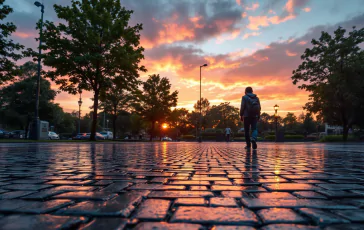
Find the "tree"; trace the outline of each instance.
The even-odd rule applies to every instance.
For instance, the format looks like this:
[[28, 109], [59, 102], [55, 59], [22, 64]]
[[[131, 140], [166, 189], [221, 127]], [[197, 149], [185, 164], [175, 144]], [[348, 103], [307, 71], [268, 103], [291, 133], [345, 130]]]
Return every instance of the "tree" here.
[[[11, 122], [7, 122], [27, 131], [31, 118], [35, 114], [33, 113], [35, 106], [36, 82], [37, 81], [36, 77], [32, 77], [26, 79], [22, 81], [16, 82], [10, 85], [5, 87], [0, 90], [0, 107], [5, 109], [5, 113], [11, 114], [10, 121]], [[52, 90], [50, 82], [42, 78], [40, 82], [40, 86], [39, 109], [40, 119], [49, 121], [53, 116], [53, 111], [54, 105], [53, 101], [56, 95], [56, 91]]]
[[312, 133], [316, 131], [317, 131], [317, 125], [313, 118], [311, 114], [307, 113], [304, 117], [303, 124], [303, 128], [304, 132], [308, 133]]
[[200, 111], [200, 103], [201, 105], [201, 110], [202, 116], [206, 116], [207, 113], [210, 109], [210, 103], [208, 99], [206, 98], [201, 98], [201, 102], [199, 99], [195, 105], [194, 103], [194, 111], [197, 113], [201, 112]]
[[189, 112], [188, 110], [184, 108], [179, 109], [175, 108], [170, 114], [167, 120], [170, 124], [170, 126], [176, 130], [176, 137], [177, 139], [182, 130], [185, 131], [186, 131], [188, 123], [188, 116]]
[[260, 117], [259, 125], [258, 128], [262, 129], [259, 131], [265, 131], [271, 129], [273, 128], [271, 128], [271, 124], [274, 120], [274, 117], [271, 116], [267, 113], [262, 113]]
[[208, 114], [207, 115], [209, 118], [210, 125], [214, 128], [223, 128], [229, 127], [233, 130], [235, 130], [238, 128], [240, 120], [239, 117], [239, 109], [233, 106], [228, 102], [224, 102], [219, 105], [216, 105], [212, 106]]
[[19, 77], [20, 80], [24, 80], [24, 79], [36, 76], [38, 68], [37, 64], [31, 61], [29, 61], [25, 63], [19, 68], [20, 72]]
[[304, 62], [294, 71], [292, 76], [293, 84], [302, 83], [298, 88], [305, 90], [311, 93], [309, 96], [309, 101], [304, 108], [308, 111], [318, 115], [318, 118], [323, 120], [328, 123], [343, 126], [343, 140], [347, 141], [348, 132], [352, 125], [360, 121], [361, 117], [359, 111], [363, 111], [364, 93], [364, 51], [359, 47], [364, 41], [364, 28], [356, 31], [355, 27], [346, 37], [346, 30], [340, 27], [335, 31], [333, 36], [323, 31], [319, 40], [313, 39], [311, 42], [313, 46], [311, 49], [306, 49], [301, 58]]
[[134, 105], [139, 115], [143, 117], [147, 121], [151, 122], [150, 140], [152, 140], [154, 134], [156, 122], [159, 122], [166, 119], [170, 112], [170, 108], [177, 106], [178, 91], [170, 92], [171, 88], [171, 85], [168, 78], [163, 77], [162, 79], [158, 74], [150, 75], [147, 81], [143, 83], [143, 91], [139, 93], [139, 103]]
[[118, 116], [121, 111], [126, 110], [128, 106], [130, 106], [135, 98], [132, 94], [116, 84], [112, 84], [111, 88], [110, 88], [106, 91], [102, 91], [100, 97], [101, 105], [101, 109], [102, 107], [104, 111], [110, 112], [112, 116], [113, 134], [113, 138], [115, 141], [116, 137], [116, 121]]
[[45, 43], [41, 48], [46, 52], [42, 57], [45, 65], [52, 67], [45, 75], [54, 80], [56, 84], [60, 85], [60, 89], [75, 95], [80, 90], [93, 91], [94, 96], [93, 113], [90, 139], [95, 140], [99, 99], [99, 95], [102, 89], [108, 89], [112, 82], [126, 85], [131, 84], [135, 84], [139, 75], [138, 71], [146, 71], [144, 67], [139, 65], [142, 58], [144, 49], [140, 45], [140, 32], [142, 25], [129, 26], [129, 21], [133, 11], [129, 11], [122, 7], [120, 1], [110, 0], [104, 0], [100, 1], [92, 0], [72, 0], [72, 6], [53, 5], [58, 18], [66, 22], [65, 24], [61, 22], [57, 23], [46, 21], [43, 39]]
[[294, 128], [297, 123], [297, 118], [294, 113], [292, 113], [288, 112], [285, 118], [283, 118], [283, 123], [291, 130], [295, 129]]
[[0, 22], [1, 20], [0, 27], [0, 85], [7, 81], [12, 80], [17, 73], [17, 65], [13, 62], [21, 59], [22, 55], [15, 52], [25, 48], [22, 45], [15, 43], [10, 39], [8, 38], [12, 33], [16, 31], [16, 26], [12, 23], [8, 22], [6, 23], [2, 23], [7, 16], [9, 14], [13, 12], [13, 9], [6, 5], [3, 5], [5, 0], [0, 0]]

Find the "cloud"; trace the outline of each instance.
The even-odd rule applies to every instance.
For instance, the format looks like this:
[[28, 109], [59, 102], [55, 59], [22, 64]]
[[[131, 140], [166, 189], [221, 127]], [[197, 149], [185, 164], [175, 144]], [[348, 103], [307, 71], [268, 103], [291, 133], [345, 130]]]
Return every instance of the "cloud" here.
[[307, 41], [300, 41], [296, 44], [303, 45], [307, 44]]
[[272, 24], [279, 24], [284, 22], [290, 20], [294, 19], [296, 17], [293, 15], [287, 15], [286, 17], [272, 16], [273, 17], [263, 16], [250, 16], [248, 17], [249, 21], [249, 23], [247, 26], [248, 29], [253, 30], [259, 30], [261, 26], [262, 27], [267, 27]]
[[251, 3], [253, 4], [249, 7], [250, 6], [245, 7], [245, 10], [250, 11], [254, 11], [259, 8], [260, 4], [259, 6], [259, 3]]
[[[272, 16], [271, 17], [267, 16], [268, 13], [273, 14], [275, 14], [275, 12], [272, 8], [279, 4], [283, 0], [274, 0], [276, 1], [271, 1], [264, 7], [263, 8], [262, 14], [257, 16], [250, 16], [248, 17], [249, 21], [247, 28], [251, 30], [258, 30], [262, 27], [267, 27], [273, 24], [279, 24], [293, 19], [297, 17], [299, 13], [301, 8], [305, 6], [309, 1], [310, 0], [287, 0], [283, 8], [284, 9], [277, 9], [282, 12], [281, 13], [278, 17], [278, 15]], [[308, 9], [310, 8], [306, 8], [304, 9]]]
[[301, 9], [305, 12], [310, 12], [311, 10], [311, 8], [308, 7]]
[[286, 50], [286, 55], [290, 57], [292, 57], [297, 56], [297, 53], [291, 52], [288, 50]]
[[177, 42], [202, 42], [212, 38], [218, 37], [222, 40], [229, 40], [231, 35], [233, 37], [241, 27], [243, 9], [237, 6], [236, 1], [232, 0], [210, 1], [200, 1], [186, 0], [176, 1], [156, 0], [152, 1], [146, 0], [142, 1], [126, 0], [124, 2], [127, 8], [135, 10], [132, 19], [132, 23], [143, 23], [143, 29], [141, 33], [142, 43], [146, 48], [150, 48], [164, 44], [169, 44]]
[[260, 32], [253, 32], [251, 33], [247, 33], [243, 35], [243, 39], [246, 39], [252, 36], [257, 36], [261, 34]]

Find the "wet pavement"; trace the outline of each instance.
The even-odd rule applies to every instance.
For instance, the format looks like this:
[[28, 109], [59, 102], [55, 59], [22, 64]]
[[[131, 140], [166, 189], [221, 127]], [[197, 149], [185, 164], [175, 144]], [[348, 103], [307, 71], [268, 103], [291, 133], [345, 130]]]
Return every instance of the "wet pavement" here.
[[247, 152], [243, 150], [243, 143], [210, 143], [54, 143], [32, 144], [0, 144], [0, 229], [206, 229], [221, 230], [234, 229], [364, 229], [364, 145], [314, 144], [285, 144], [263, 143], [257, 151]]

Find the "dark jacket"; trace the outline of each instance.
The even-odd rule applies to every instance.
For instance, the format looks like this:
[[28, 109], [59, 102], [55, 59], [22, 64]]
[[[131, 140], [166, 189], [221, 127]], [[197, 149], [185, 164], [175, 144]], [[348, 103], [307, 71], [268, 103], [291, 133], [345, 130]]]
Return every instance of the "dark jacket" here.
[[255, 94], [251, 93], [247, 93], [247, 94], [243, 96], [241, 101], [240, 116], [247, 117], [249, 117], [248, 108], [249, 104], [248, 106], [248, 97], [253, 98], [257, 98], [259, 103], [259, 107], [260, 106], [260, 102], [258, 97]]

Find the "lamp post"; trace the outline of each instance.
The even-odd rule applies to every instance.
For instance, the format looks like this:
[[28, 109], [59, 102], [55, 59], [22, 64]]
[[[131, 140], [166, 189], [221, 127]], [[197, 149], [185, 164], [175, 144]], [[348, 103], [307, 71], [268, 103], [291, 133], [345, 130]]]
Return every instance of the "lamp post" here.
[[107, 125], [106, 130], [108, 130], [108, 127], [109, 119], [107, 119]]
[[278, 112], [279, 106], [277, 104], [274, 106], [275, 114], [275, 140], [277, 143], [278, 139]]
[[80, 92], [80, 97], [78, 102], [79, 108], [79, 116], [78, 129], [78, 133], [80, 133], [80, 129], [81, 115], [81, 110], [82, 100], [81, 96], [82, 92], [80, 90], [79, 94]]
[[200, 98], [199, 102], [200, 106], [199, 104], [200, 108], [200, 115], [199, 130], [199, 137], [198, 141], [201, 142], [202, 140], [201, 134], [202, 124], [202, 108], [201, 93], [202, 95], [201, 90], [201, 82], [202, 76], [201, 78], [202, 67], [206, 67], [208, 65], [206, 64], [202, 64], [204, 65], [200, 66]]
[[44, 9], [44, 5], [37, 1], [33, 4], [38, 7], [41, 7], [41, 17], [40, 28], [39, 47], [38, 65], [37, 78], [37, 89], [36, 94], [35, 109], [35, 113], [31, 131], [31, 139], [35, 140], [39, 140], [40, 136], [39, 123], [40, 123], [39, 116], [39, 104], [40, 86], [40, 82], [41, 76], [40, 78], [41, 64], [41, 55], [42, 35], [43, 19]]

